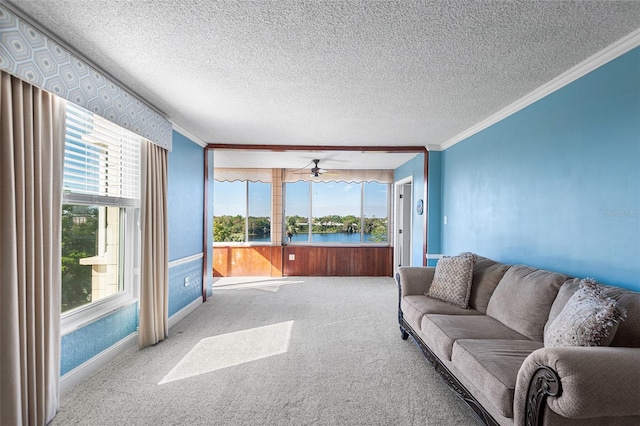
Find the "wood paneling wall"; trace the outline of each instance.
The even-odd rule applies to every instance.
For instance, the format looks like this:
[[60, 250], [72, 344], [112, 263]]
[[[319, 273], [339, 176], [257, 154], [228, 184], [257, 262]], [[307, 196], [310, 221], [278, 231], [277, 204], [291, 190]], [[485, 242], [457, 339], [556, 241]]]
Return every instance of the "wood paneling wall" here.
[[[284, 246], [283, 275], [288, 276], [392, 276], [392, 247], [341, 247], [307, 246]], [[294, 255], [294, 260], [290, 260], [290, 255]]]
[[249, 247], [231, 246], [215, 246], [213, 250], [213, 273], [214, 277], [251, 276], [282, 276], [281, 266], [282, 266], [282, 246], [253, 246]]
[[[290, 245], [288, 246], [253, 246], [249, 247], [233, 246], [216, 246], [213, 250], [214, 277], [250, 276], [392, 276], [392, 258], [393, 252], [391, 247], [338, 247]], [[290, 260], [292, 254], [294, 259]]]

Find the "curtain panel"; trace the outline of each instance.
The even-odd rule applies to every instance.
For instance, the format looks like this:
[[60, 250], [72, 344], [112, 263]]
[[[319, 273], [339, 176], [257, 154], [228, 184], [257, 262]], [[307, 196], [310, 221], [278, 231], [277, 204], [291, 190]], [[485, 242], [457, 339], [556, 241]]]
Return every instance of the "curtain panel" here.
[[144, 140], [142, 147], [142, 170], [141, 247], [141, 267], [139, 329], [139, 347], [143, 348], [157, 343], [168, 336], [168, 235], [167, 212], [167, 150]]
[[59, 406], [60, 337], [61, 274], [61, 234], [62, 160], [64, 148], [64, 102], [53, 95], [0, 71], [0, 268], [3, 277], [0, 286], [0, 421], [8, 425], [44, 425], [53, 419]]

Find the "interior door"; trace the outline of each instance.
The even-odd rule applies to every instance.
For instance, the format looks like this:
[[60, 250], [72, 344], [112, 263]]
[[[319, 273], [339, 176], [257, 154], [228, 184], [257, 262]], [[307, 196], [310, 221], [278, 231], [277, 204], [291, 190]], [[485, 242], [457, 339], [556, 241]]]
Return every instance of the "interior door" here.
[[394, 257], [394, 270], [401, 266], [411, 266], [411, 228], [412, 206], [412, 183], [410, 182], [396, 184], [396, 198], [395, 202], [396, 208], [396, 229]]

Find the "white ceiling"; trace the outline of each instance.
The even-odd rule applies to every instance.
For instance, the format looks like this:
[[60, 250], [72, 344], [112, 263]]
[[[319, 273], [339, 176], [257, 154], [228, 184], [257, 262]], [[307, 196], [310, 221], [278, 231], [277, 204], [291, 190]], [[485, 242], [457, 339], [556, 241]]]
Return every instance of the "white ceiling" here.
[[[230, 144], [356, 146], [440, 146], [640, 27], [640, 1], [333, 1], [61, 0], [13, 1], [9, 3], [164, 113], [176, 126], [205, 143]], [[263, 163], [272, 157], [280, 160], [293, 152], [251, 157], [244, 151], [240, 161]], [[322, 156], [310, 152], [302, 158], [290, 157], [289, 168]], [[358, 153], [341, 154], [343, 160], [364, 161]]]
[[249, 151], [241, 150], [215, 150], [214, 157], [214, 167], [239, 168], [274, 168], [297, 169], [303, 168], [310, 169], [313, 165], [313, 159], [319, 159], [319, 167], [328, 171], [336, 169], [395, 169], [415, 157], [416, 153], [397, 153], [362, 151], [310, 150], [300, 150], [281, 152], [276, 151], [254, 150]]

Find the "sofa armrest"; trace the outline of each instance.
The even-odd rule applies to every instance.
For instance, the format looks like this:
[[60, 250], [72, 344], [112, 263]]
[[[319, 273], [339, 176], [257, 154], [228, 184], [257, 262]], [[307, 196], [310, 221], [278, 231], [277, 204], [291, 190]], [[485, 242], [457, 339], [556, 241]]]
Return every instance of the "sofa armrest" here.
[[[532, 424], [526, 417], [538, 418], [545, 406], [560, 416], [576, 419], [629, 416], [640, 416], [640, 395], [637, 391], [640, 387], [640, 348], [604, 347], [555, 347], [536, 350], [526, 358], [518, 373], [514, 398], [514, 414], [515, 424]], [[539, 407], [535, 407], [536, 402], [542, 403]]]
[[411, 295], [420, 295], [425, 293], [429, 288], [435, 273], [435, 268], [422, 266], [410, 267], [406, 266], [398, 268], [398, 272], [396, 276], [399, 285], [401, 297]]

